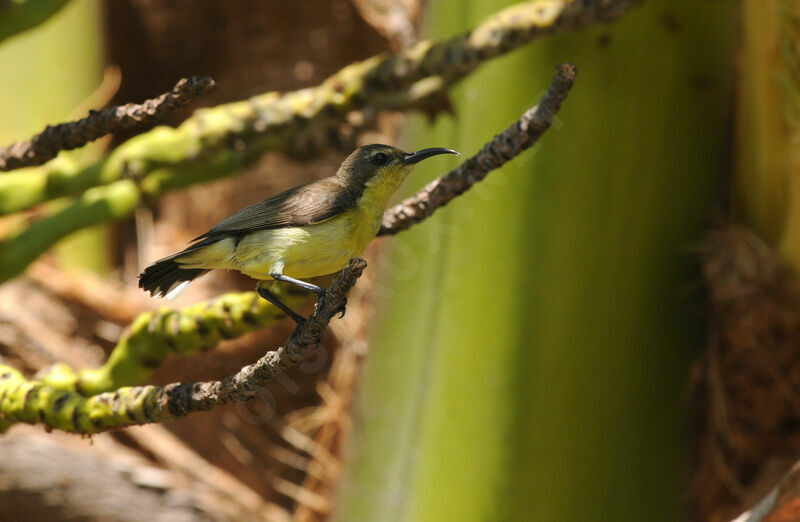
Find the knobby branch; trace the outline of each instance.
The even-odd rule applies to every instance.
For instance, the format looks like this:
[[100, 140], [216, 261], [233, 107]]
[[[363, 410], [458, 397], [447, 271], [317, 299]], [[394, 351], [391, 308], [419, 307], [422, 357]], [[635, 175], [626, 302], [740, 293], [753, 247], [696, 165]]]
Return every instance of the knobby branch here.
[[157, 97], [138, 104], [131, 103], [90, 112], [88, 116], [79, 120], [46, 127], [44, 131], [25, 141], [19, 141], [0, 149], [0, 171], [6, 171], [43, 164], [56, 156], [59, 151], [75, 149], [106, 135], [136, 128], [145, 128], [159, 123], [170, 113], [185, 105], [214, 86], [214, 81], [207, 77], [193, 77], [188, 79], [181, 79], [172, 90]]
[[[346, 295], [367, 265], [363, 259], [353, 259], [332, 283], [323, 307], [296, 328], [284, 346], [269, 352], [258, 361], [221, 381], [170, 384], [163, 387], [149, 386], [120, 386], [112, 376], [145, 377], [153, 370], [152, 360], [139, 358], [129, 344], [134, 334], [122, 339], [99, 374], [104, 378], [92, 380], [94, 395], [81, 394], [79, 378], [60, 377], [52, 374], [40, 380], [27, 380], [17, 369], [0, 365], [0, 429], [17, 422], [34, 423], [40, 422], [51, 428], [72, 432], [88, 434], [134, 425], [177, 419], [192, 412], [211, 409], [219, 405], [249, 400], [263, 386], [282, 372], [314, 353], [329, 322], [345, 301]], [[467, 190], [491, 172], [532, 146], [549, 127], [578, 75], [575, 66], [568, 63], [560, 65], [550, 87], [538, 105], [525, 112], [517, 122], [486, 144], [479, 153], [463, 162], [461, 166], [425, 187], [419, 193], [386, 212], [381, 230], [382, 234], [394, 234], [426, 219], [436, 210]], [[198, 347], [209, 348], [215, 335], [229, 334], [235, 336], [251, 330], [260, 320], [250, 304], [229, 295], [219, 299], [239, 306], [234, 310], [229, 306], [218, 307], [202, 303], [182, 312], [177, 316], [190, 323], [186, 328], [155, 330], [144, 340], [156, 338], [165, 349], [183, 347], [195, 332], [211, 332], [207, 339], [199, 338]], [[141, 332], [154, 316], [147, 312], [139, 325], [136, 320], [130, 331]], [[277, 313], [268, 306], [260, 302], [261, 313], [274, 317]], [[159, 351], [156, 366], [165, 355]], [[223, 333], [219, 323], [227, 323]]]

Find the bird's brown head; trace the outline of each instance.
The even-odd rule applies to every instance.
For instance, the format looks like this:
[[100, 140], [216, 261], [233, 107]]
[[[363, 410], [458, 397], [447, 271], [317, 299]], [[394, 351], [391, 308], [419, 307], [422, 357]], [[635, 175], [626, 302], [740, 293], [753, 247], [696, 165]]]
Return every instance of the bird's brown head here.
[[358, 148], [344, 160], [336, 176], [343, 180], [351, 190], [361, 192], [367, 187], [372, 187], [393, 193], [407, 176], [414, 164], [424, 159], [441, 154], [460, 154], [456, 151], [444, 148], [430, 148], [410, 153], [389, 145], [377, 144], [372, 144]]

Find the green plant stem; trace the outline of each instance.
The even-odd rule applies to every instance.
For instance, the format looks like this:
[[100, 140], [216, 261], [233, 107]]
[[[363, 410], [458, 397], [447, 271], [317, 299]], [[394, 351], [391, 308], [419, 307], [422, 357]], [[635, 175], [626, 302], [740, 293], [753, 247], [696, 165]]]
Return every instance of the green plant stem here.
[[[687, 248], [707, 228], [720, 176], [728, 167], [732, 51], [735, 47], [735, 3], [682, 0], [651, 0], [611, 27], [558, 37], [492, 64], [460, 85], [453, 97], [459, 119], [442, 118], [432, 128], [419, 118], [409, 127], [410, 149], [440, 142], [466, 152], [480, 145], [482, 132], [505, 124], [535, 97], [551, 64], [568, 58], [579, 66], [580, 79], [540, 146], [516, 158], [428, 220], [391, 241], [381, 275], [370, 353], [359, 379], [359, 392], [334, 519], [346, 522], [532, 520], [682, 521], [689, 454], [685, 388], [692, 359], [702, 347], [698, 295], [689, 300], [685, 286], [700, 277]], [[446, 33], [504, 0], [441, 0], [427, 4], [436, 29]], [[417, 180], [427, 175], [424, 163], [415, 173]]]
[[[168, 353], [187, 355], [211, 349], [222, 339], [231, 339], [265, 327], [283, 318], [284, 314], [254, 292], [224, 294], [211, 302], [201, 302], [180, 310], [173, 310], [166, 307], [139, 315], [131, 324], [125, 334], [121, 337], [106, 363], [100, 368], [75, 371], [63, 364], [57, 364], [41, 379], [43, 384], [56, 388], [73, 390], [84, 396], [90, 396], [125, 386], [131, 386], [146, 382]], [[308, 300], [306, 294], [289, 294], [282, 297], [288, 305], [294, 307]]]
[[4, 0], [0, 5], [0, 43], [12, 36], [30, 29], [44, 22], [66, 5], [67, 0]]
[[124, 217], [133, 212], [140, 201], [140, 192], [134, 181], [126, 180], [106, 186], [95, 187], [89, 190], [76, 201], [55, 204], [49, 215], [30, 224], [19, 233], [0, 242], [0, 282], [5, 281], [19, 274], [34, 260], [56, 242], [72, 233], [82, 229]]

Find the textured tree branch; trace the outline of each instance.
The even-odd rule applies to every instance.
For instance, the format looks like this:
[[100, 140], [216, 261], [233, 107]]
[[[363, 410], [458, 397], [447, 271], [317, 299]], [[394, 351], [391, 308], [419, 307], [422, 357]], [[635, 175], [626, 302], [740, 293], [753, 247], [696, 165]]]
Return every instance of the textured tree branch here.
[[437, 210], [485, 178], [489, 172], [498, 168], [535, 144], [539, 138], [551, 125], [554, 117], [571, 89], [577, 74], [577, 69], [573, 64], [567, 63], [558, 67], [558, 71], [550, 87], [538, 105], [525, 112], [520, 119], [484, 146], [479, 153], [465, 161], [456, 169], [430, 183], [413, 196], [385, 212], [379, 235], [389, 235], [405, 230], [429, 217]]
[[548, 0], [527, 2], [509, 7], [484, 20], [468, 33], [438, 42], [423, 41], [400, 53], [379, 55], [345, 67], [316, 87], [285, 93], [271, 92], [246, 100], [198, 111], [177, 128], [159, 127], [125, 142], [100, 162], [89, 166], [79, 166], [57, 159], [31, 172], [12, 173], [0, 178], [0, 214], [18, 211], [54, 198], [78, 195], [92, 187], [134, 180], [146, 196], [154, 197], [165, 191], [229, 175], [251, 163], [267, 150], [297, 150], [304, 143], [326, 143], [337, 133], [331, 132], [351, 111], [408, 110], [428, 107], [429, 100], [469, 74], [486, 61], [510, 52], [541, 36], [613, 21], [642, 0]]
[[208, 410], [220, 405], [247, 400], [254, 397], [259, 389], [279, 374], [310, 356], [318, 347], [325, 329], [331, 319], [345, 302], [346, 295], [360, 276], [367, 264], [363, 259], [352, 259], [349, 266], [336, 277], [330, 287], [323, 307], [315, 312], [307, 321], [297, 326], [284, 347], [268, 353], [258, 361], [221, 381], [190, 383], [175, 383], [163, 387], [149, 386], [124, 387], [114, 391], [86, 397], [74, 391], [48, 385], [40, 381], [28, 380], [16, 369], [0, 365], [0, 420], [4, 421], [5, 427], [16, 422], [42, 423], [51, 428], [75, 433], [90, 434], [133, 425], [173, 420], [197, 411]]
[[206, 77], [193, 77], [188, 79], [181, 79], [171, 91], [139, 104], [130, 103], [97, 111], [90, 111], [89, 116], [79, 120], [47, 127], [44, 131], [26, 141], [20, 141], [6, 147], [0, 148], [0, 171], [6, 171], [43, 164], [53, 158], [62, 150], [71, 150], [80, 147], [103, 136], [136, 127], [140, 128], [153, 125], [163, 120], [168, 114], [185, 105], [196, 97], [214, 86], [213, 79]]

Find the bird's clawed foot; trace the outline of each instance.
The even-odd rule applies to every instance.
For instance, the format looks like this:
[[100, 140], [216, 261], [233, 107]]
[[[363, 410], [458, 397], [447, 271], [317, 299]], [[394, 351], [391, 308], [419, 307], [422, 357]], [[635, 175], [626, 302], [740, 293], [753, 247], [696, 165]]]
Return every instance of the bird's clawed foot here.
[[344, 317], [346, 312], [347, 298], [345, 296], [341, 305], [337, 311], [337, 313], [340, 313], [339, 317], [340, 319]]
[[[324, 308], [327, 290], [318, 286], [288, 277], [282, 274], [271, 274], [273, 279], [290, 283], [313, 292], [318, 296], [317, 313]], [[307, 320], [292, 310], [278, 299], [270, 290], [259, 283], [257, 290], [260, 295], [292, 318], [298, 325], [303, 323]], [[341, 306], [332, 314], [341, 313], [340, 318], [344, 317], [346, 310], [347, 298], [343, 297]]]
[[[333, 315], [336, 315], [336, 313], [340, 313], [339, 318], [343, 318], [346, 312], [347, 298], [343, 297], [343, 302], [339, 308], [335, 311]], [[325, 292], [318, 295], [317, 311], [321, 310], [324, 305], [327, 292]]]

